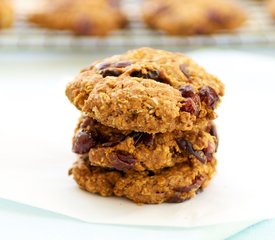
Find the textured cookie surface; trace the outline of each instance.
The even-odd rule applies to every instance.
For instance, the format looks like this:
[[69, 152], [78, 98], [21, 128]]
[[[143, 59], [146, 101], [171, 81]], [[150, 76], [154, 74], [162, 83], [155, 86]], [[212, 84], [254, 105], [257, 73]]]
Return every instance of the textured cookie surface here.
[[12, 27], [10, 26], [12, 25], [14, 16], [13, 9], [11, 1], [7, 0], [0, 0], [0, 29]]
[[29, 21], [45, 28], [63, 30], [70, 30], [77, 35], [101, 35], [103, 36], [108, 34], [112, 31], [124, 27], [127, 23], [126, 16], [118, 9], [118, 0], [55, 0], [57, 1], [46, 0], [39, 10], [29, 15]]
[[177, 35], [207, 34], [216, 32], [220, 30], [230, 30], [238, 27], [243, 24], [246, 18], [246, 14], [244, 12], [236, 3], [229, 0], [169, 0], [171, 1], [163, 0], [145, 0], [143, 8], [143, 16], [145, 21], [150, 27], [162, 30], [170, 34]]
[[112, 168], [123, 171], [135, 170], [136, 171], [142, 171], [147, 170], [156, 171], [162, 168], [171, 167], [178, 163], [191, 161], [189, 159], [196, 159], [205, 164], [213, 159], [213, 155], [216, 150], [218, 144], [218, 140], [214, 125], [210, 123], [202, 129], [193, 129], [189, 131], [176, 131], [168, 133], [151, 134], [131, 131], [120, 131], [103, 125], [88, 117], [82, 117], [75, 132], [73, 140], [73, 151], [79, 154], [89, 154], [89, 160], [91, 165]]
[[72, 174], [79, 187], [89, 192], [97, 193], [103, 196], [111, 196], [113, 195], [127, 198], [137, 203], [149, 203], [153, 204], [165, 202], [178, 203], [189, 199], [195, 196], [198, 192], [206, 187], [209, 181], [213, 176], [215, 172], [216, 159], [206, 164], [203, 164], [197, 160], [193, 160], [187, 163], [181, 163], [171, 168], [163, 169], [156, 173], [151, 173], [150, 171], [138, 172], [131, 172], [125, 173], [115, 170], [98, 167], [90, 166], [88, 160], [84, 157], [80, 157], [71, 169], [69, 173]]
[[121, 55], [117, 55], [100, 61], [94, 62], [90, 67], [83, 70], [75, 79], [67, 85], [66, 94], [70, 101], [80, 110], [92, 118], [107, 126], [122, 130], [126, 130], [151, 133], [166, 132], [170, 132], [176, 130], [190, 130], [195, 126], [205, 125], [205, 121], [213, 120], [216, 116], [214, 111], [224, 93], [224, 86], [217, 78], [209, 74], [188, 57], [182, 54], [147, 48], [140, 48]]

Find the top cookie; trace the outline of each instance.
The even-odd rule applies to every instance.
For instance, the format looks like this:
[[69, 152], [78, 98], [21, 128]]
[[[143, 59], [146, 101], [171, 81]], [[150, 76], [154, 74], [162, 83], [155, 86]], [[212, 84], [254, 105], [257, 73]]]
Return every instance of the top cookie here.
[[144, 20], [150, 27], [160, 29], [167, 33], [174, 35], [182, 35], [205, 34], [214, 33], [220, 30], [230, 30], [238, 27], [246, 20], [246, 13], [234, 2], [226, 0], [169, 0], [171, 1], [163, 0], [146, 0], [143, 6], [143, 16]]
[[157, 133], [172, 132], [170, 131], [179, 130], [183, 131], [192, 129], [194, 125], [204, 125], [206, 121], [213, 120], [216, 116], [214, 111], [220, 102], [220, 98], [224, 93], [224, 86], [217, 78], [209, 74], [188, 57], [182, 54], [148, 48], [140, 48], [121, 55], [117, 55], [103, 60], [95, 62], [89, 67], [83, 70], [75, 79], [67, 85], [66, 94], [70, 101], [80, 110], [92, 118], [105, 125], [121, 130], [128, 130], [140, 132]]
[[0, 0], [0, 29], [7, 28], [11, 26], [13, 22], [13, 8], [11, 2], [8, 0]]
[[127, 23], [126, 16], [118, 9], [118, 0], [55, 0], [57, 1], [46, 0], [40, 10], [29, 15], [28, 21], [37, 24], [42, 27], [61, 30], [70, 30], [77, 35], [97, 35], [102, 36], [106, 35], [112, 31], [124, 27]]

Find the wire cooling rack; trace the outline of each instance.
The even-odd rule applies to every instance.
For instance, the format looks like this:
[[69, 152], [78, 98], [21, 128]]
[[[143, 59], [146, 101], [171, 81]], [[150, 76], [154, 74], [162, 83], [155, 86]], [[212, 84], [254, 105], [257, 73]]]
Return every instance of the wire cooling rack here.
[[131, 48], [145, 46], [165, 47], [174, 46], [194, 47], [205, 46], [232, 46], [236, 45], [240, 46], [257, 45], [275, 45], [275, 23], [269, 14], [263, 1], [243, 0], [241, 2], [248, 14], [248, 21], [243, 27], [234, 32], [230, 32], [222, 31], [216, 34], [203, 36], [202, 35], [194, 36], [169, 36], [163, 33], [157, 31], [151, 30], [144, 25], [138, 16], [139, 8], [142, 0], [122, 0], [122, 7], [129, 16], [130, 24], [128, 29], [118, 31], [105, 38], [99, 37], [75, 37], [70, 32], [62, 31], [55, 31], [38, 28], [26, 22], [26, 11], [21, 12], [18, 16], [12, 29], [6, 30], [0, 32], [0, 48], [64, 48], [93, 49], [97, 50], [100, 48], [108, 49], [109, 48]]

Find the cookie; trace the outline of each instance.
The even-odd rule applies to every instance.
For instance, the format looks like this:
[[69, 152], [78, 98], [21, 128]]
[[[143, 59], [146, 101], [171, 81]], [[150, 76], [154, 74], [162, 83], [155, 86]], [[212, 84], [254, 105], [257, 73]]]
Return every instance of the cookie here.
[[13, 7], [10, 1], [8, 0], [0, 0], [0, 29], [8, 28], [12, 26], [14, 17]]
[[216, 159], [206, 164], [203, 164], [199, 161], [193, 159], [189, 162], [180, 163], [171, 168], [166, 168], [154, 173], [149, 171], [137, 172], [134, 171], [125, 173], [123, 172], [111, 169], [92, 166], [89, 163], [88, 158], [81, 156], [68, 173], [73, 176], [80, 188], [92, 193], [97, 193], [105, 197], [115, 195], [115, 196], [128, 198], [136, 203], [141, 203], [154, 204], [166, 202], [173, 203], [179, 203], [194, 197], [199, 192], [205, 188], [215, 173]]
[[166, 133], [151, 134], [131, 131], [121, 131], [105, 126], [86, 116], [81, 118], [75, 133], [73, 140], [73, 152], [80, 154], [89, 154], [90, 165], [111, 168], [122, 171], [130, 171], [128, 170], [143, 171], [147, 170], [156, 171], [163, 168], [170, 167], [182, 162], [187, 162], [191, 159], [196, 159], [200, 161], [204, 164], [212, 160], [218, 144], [217, 134], [215, 134], [214, 125], [210, 123], [202, 129], [193, 129], [185, 132], [177, 131]]
[[29, 15], [28, 20], [30, 22], [45, 28], [61, 30], [69, 30], [78, 35], [93, 35], [104, 36], [117, 29], [125, 27], [127, 24], [126, 16], [118, 9], [118, 0], [60, 0], [54, 1], [47, 0], [41, 8], [41, 9]]
[[268, 9], [273, 18], [275, 19], [275, 0], [269, 0], [268, 4], [267, 2], [268, 8]]
[[169, 1], [163, 0], [145, 0], [142, 10], [144, 22], [152, 28], [158, 29], [172, 35], [184, 35], [207, 34], [215, 33], [221, 30], [232, 30], [242, 25], [245, 21], [246, 15], [242, 8], [234, 2], [227, 0], [173, 0]]
[[190, 130], [196, 126], [203, 126], [207, 122], [216, 118], [215, 110], [219, 104], [224, 92], [224, 86], [217, 78], [208, 73], [201, 67], [188, 57], [180, 53], [176, 53], [148, 48], [140, 48], [121, 55], [117, 55], [103, 60], [94, 62], [91, 66], [85, 69], [71, 82], [67, 85], [66, 94], [69, 100], [81, 111], [104, 125], [120, 130], [150, 133], [158, 133], [171, 132], [175, 130], [185, 131]]

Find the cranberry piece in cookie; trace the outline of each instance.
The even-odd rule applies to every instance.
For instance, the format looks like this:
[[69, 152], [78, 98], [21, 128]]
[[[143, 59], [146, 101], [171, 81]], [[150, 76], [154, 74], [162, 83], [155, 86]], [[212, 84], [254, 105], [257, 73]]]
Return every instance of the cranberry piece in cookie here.
[[199, 108], [198, 106], [192, 98], [187, 98], [185, 101], [184, 106], [180, 109], [183, 111], [188, 112], [197, 116], [199, 112]]
[[152, 134], [145, 133], [141, 133], [135, 132], [136, 133], [132, 133], [132, 136], [135, 142], [134, 143], [135, 148], [137, 146], [141, 143], [142, 143], [147, 146], [151, 146], [153, 143], [154, 139], [154, 135]]
[[206, 102], [204, 103], [210, 108], [215, 109], [216, 106], [219, 100], [219, 98], [217, 94], [214, 89], [209, 86], [203, 86], [199, 91], [199, 95], [202, 102]]
[[203, 179], [203, 176], [199, 176], [201, 175], [197, 176], [196, 176], [194, 180], [193, 178], [192, 184], [182, 187], [177, 187], [173, 189], [177, 192], [183, 193], [188, 192], [194, 189], [198, 188], [202, 185], [204, 177]]
[[115, 134], [109, 138], [108, 141], [101, 144], [102, 147], [113, 147], [117, 145], [124, 140], [126, 136], [125, 136], [122, 134]]
[[109, 68], [105, 69], [101, 71], [100, 72], [100, 73], [103, 77], [104, 78], [108, 76], [118, 77], [119, 76], [122, 74], [122, 71], [117, 69], [107, 69]]
[[179, 89], [180, 93], [181, 91], [182, 97], [186, 98], [190, 97], [188, 98], [193, 98], [195, 96], [195, 92], [194, 88], [190, 85], [185, 85], [187, 86], [181, 86]]
[[131, 65], [132, 63], [128, 61], [120, 61], [122, 62], [113, 63], [112, 66], [116, 68], [124, 68]]
[[136, 160], [132, 155], [127, 152], [121, 151], [117, 151], [112, 153], [111, 158], [112, 164], [114, 168], [121, 171], [125, 171], [133, 169], [133, 165], [135, 164]]
[[96, 142], [93, 137], [92, 134], [84, 131], [79, 131], [76, 135], [74, 140], [73, 147], [73, 152], [77, 153], [78, 154], [83, 154], [88, 153], [91, 148], [96, 146]]
[[181, 71], [190, 82], [192, 81], [191, 78], [190, 72], [188, 70], [188, 65], [186, 64], [181, 64], [179, 67]]
[[198, 115], [200, 110], [200, 106], [199, 101], [200, 101], [199, 97], [195, 92], [194, 88], [190, 85], [185, 85], [187, 86], [181, 86], [179, 89], [179, 90], [184, 98], [186, 98], [186, 99], [182, 108], [180, 109], [183, 111], [189, 112], [197, 116]]
[[179, 147], [182, 151], [187, 153], [190, 154], [194, 155], [200, 162], [205, 163], [206, 163], [207, 160], [205, 155], [204, 155], [203, 151], [198, 150], [194, 150], [194, 149], [191, 142], [188, 141], [181, 138], [177, 138], [179, 139], [176, 139], [176, 141]]

